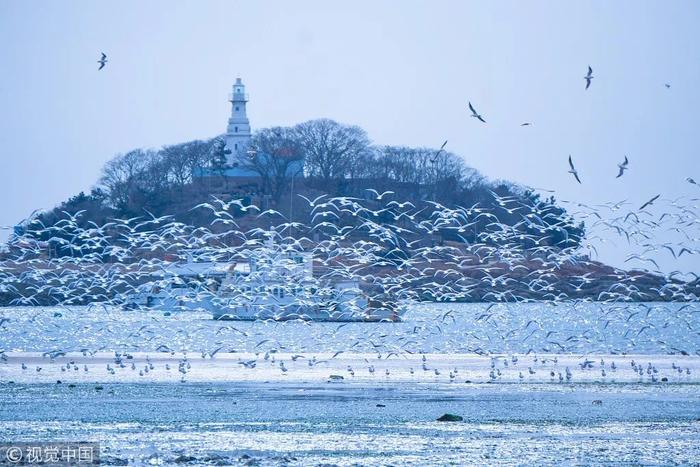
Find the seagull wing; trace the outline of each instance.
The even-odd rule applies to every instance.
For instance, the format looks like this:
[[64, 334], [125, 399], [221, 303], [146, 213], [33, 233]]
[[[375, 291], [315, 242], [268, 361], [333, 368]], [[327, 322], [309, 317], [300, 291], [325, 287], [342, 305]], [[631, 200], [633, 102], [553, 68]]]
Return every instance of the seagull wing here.
[[588, 71], [588, 75], [586, 76], [591, 77], [593, 72], [592, 73], [592, 69], [590, 65], [589, 64]]
[[440, 148], [431, 159], [431, 163], [435, 163], [438, 157], [444, 149], [448, 141], [446, 139], [445, 141]]
[[468, 102], [468, 106], [470, 110], [473, 114], [473, 115], [477, 116], [478, 115], [476, 111], [472, 105], [471, 102]]
[[643, 210], [645, 208], [649, 206], [660, 197], [660, 194], [658, 194], [642, 205], [639, 210]]
[[303, 195], [299, 194], [297, 195], [307, 201], [307, 204], [308, 202], [310, 206], [314, 204], [306, 197]]
[[100, 67], [99, 65], [98, 71], [104, 68], [106, 64], [105, 62], [100, 62]]
[[572, 159], [571, 155], [569, 155], [568, 162], [570, 166], [571, 170], [574, 170], [575, 172], [575, 169]]
[[624, 173], [624, 164], [623, 164], [619, 166], [619, 172], [616, 178], [620, 178]]

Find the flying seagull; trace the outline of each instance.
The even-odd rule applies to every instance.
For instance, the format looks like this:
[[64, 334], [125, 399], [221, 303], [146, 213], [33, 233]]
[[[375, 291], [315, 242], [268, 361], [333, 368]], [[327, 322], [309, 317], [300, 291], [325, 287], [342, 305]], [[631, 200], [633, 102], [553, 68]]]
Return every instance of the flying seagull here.
[[486, 123], [486, 122], [481, 115], [477, 113], [477, 112], [472, 105], [471, 102], [468, 102], [468, 104], [469, 108], [472, 113], [472, 115], [471, 116], [480, 120], [481, 122]]
[[620, 164], [618, 164], [619, 172], [616, 178], [620, 178], [628, 168], [628, 159], [626, 155], [625, 157], [625, 161]]
[[665, 87], [668, 89], [670, 89], [671, 85], [669, 83], [665, 83]]
[[649, 206], [653, 204], [660, 196], [660, 194], [658, 194], [652, 198], [641, 206], [639, 210], [641, 210], [640, 211]]
[[438, 157], [443, 151], [445, 147], [448, 142], [446, 139], [445, 141], [440, 148], [433, 157], [430, 162], [433, 163], [435, 163]]
[[592, 74], [593, 72], [591, 66], [589, 66], [588, 69], [588, 73], [584, 78], [586, 81], [586, 90], [590, 87], [591, 81], [594, 78]]
[[521, 126], [530, 126], [533, 124], [529, 122], [525, 122], [520, 125]]
[[581, 181], [573, 163], [571, 155], [569, 155], [568, 161], [571, 169], [567, 172], [572, 174], [574, 174], [573, 175], [578, 183], [581, 184]]
[[386, 191], [380, 194], [379, 192], [373, 189], [365, 189], [365, 191], [369, 191], [375, 194], [376, 198], [376, 200], [380, 200], [386, 195], [394, 194], [396, 192], [390, 191]]
[[108, 62], [106, 54], [102, 52], [100, 60], [98, 60], [98, 63], [100, 64], [100, 68], [99, 66], [98, 71], [104, 68], [107, 62]]
[[698, 184], [693, 178], [689, 177], [685, 179], [687, 180], [686, 181], [691, 184], [698, 185]]

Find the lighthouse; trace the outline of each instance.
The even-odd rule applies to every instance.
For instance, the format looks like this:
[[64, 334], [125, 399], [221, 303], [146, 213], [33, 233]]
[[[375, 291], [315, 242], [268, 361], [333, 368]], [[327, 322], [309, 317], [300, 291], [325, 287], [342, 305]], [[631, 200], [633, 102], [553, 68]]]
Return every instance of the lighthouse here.
[[249, 122], [246, 111], [246, 106], [248, 97], [245, 91], [245, 86], [242, 82], [241, 78], [236, 78], [232, 93], [229, 100], [231, 103], [231, 116], [228, 121], [227, 131], [225, 137], [227, 149], [231, 151], [228, 157], [228, 164], [233, 165], [234, 161], [241, 156], [245, 155], [250, 145], [251, 137], [251, 131]]

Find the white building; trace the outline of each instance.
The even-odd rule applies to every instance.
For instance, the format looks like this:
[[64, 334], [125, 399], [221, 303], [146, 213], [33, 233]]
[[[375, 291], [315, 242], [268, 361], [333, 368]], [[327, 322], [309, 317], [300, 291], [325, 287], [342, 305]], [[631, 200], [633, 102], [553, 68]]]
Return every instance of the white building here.
[[245, 155], [250, 145], [251, 137], [251, 130], [249, 121], [247, 116], [246, 107], [248, 100], [248, 96], [245, 91], [245, 86], [242, 82], [241, 78], [236, 78], [232, 94], [228, 97], [231, 104], [231, 116], [228, 121], [227, 131], [225, 136], [227, 148], [232, 152], [228, 157], [228, 163], [232, 166], [238, 156]]
[[[231, 105], [231, 115], [228, 121], [225, 137], [226, 147], [230, 152], [227, 156], [226, 166], [223, 171], [206, 168], [201, 168], [194, 172], [194, 177], [216, 177], [223, 176], [228, 178], [230, 182], [238, 186], [244, 186], [261, 188], [261, 175], [245, 164], [240, 163], [250, 157], [270, 157], [264, 154], [251, 151], [251, 143], [252, 139], [250, 123], [247, 114], [248, 95], [245, 91], [245, 86], [240, 78], [236, 78], [233, 88], [233, 92], [229, 94], [229, 101]], [[303, 161], [297, 161], [289, 165], [288, 173], [289, 177], [303, 177]]]

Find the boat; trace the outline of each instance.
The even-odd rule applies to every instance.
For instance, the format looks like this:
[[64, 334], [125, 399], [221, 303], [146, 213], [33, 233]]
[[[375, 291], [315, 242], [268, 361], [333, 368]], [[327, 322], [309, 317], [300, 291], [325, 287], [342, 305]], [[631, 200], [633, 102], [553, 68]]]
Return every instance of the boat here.
[[272, 320], [279, 321], [294, 320], [348, 322], [400, 322], [403, 309], [395, 300], [383, 295], [370, 296], [362, 289], [359, 279], [351, 277], [334, 278], [332, 274], [315, 275], [313, 255], [307, 252], [286, 251], [268, 246], [250, 251], [247, 257], [239, 258], [225, 262], [209, 261], [194, 261], [195, 255], [189, 255], [186, 261], [172, 263], [162, 271], [161, 277], [140, 286], [136, 293], [125, 299], [125, 307], [132, 309], [156, 309], [168, 312], [188, 310], [210, 312], [214, 320]]

